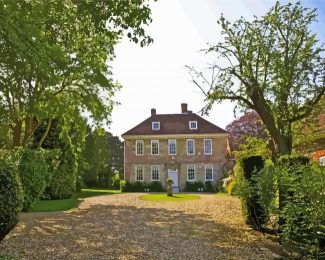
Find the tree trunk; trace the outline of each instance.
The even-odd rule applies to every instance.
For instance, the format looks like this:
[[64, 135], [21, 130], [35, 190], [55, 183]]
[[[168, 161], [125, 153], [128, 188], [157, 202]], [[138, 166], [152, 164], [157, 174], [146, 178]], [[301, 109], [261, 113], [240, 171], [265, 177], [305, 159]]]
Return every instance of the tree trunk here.
[[280, 134], [274, 139], [276, 146], [278, 155], [282, 155], [289, 154], [290, 156], [292, 149], [292, 136], [288, 136], [280, 135]]
[[41, 138], [39, 142], [38, 143], [37, 148], [40, 149], [42, 145], [42, 144], [47, 136], [50, 130], [52, 123], [52, 118], [48, 118], [50, 119], [48, 120], [46, 129]]
[[15, 123], [15, 124], [13, 128], [13, 138], [12, 143], [13, 147], [18, 147], [22, 144], [20, 144], [21, 140], [22, 126], [22, 122], [21, 120], [17, 120]]

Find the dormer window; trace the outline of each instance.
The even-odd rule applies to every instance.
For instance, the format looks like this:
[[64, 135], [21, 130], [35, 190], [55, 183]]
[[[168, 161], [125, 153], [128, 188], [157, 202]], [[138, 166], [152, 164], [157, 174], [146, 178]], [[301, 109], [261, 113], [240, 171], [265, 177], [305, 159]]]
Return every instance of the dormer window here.
[[189, 126], [190, 130], [197, 130], [197, 121], [189, 121]]
[[152, 130], [160, 130], [160, 122], [152, 122]]

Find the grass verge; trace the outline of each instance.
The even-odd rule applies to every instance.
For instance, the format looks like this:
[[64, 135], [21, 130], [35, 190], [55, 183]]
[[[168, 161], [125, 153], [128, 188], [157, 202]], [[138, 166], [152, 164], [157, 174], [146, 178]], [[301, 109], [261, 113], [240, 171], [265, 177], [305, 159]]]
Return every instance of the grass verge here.
[[40, 200], [36, 202], [34, 206], [29, 212], [41, 212], [60, 211], [64, 211], [72, 209], [77, 207], [84, 198], [103, 195], [108, 195], [117, 194], [121, 192], [118, 190], [113, 190], [91, 189], [82, 189], [82, 191], [78, 193], [75, 193], [70, 199], [56, 200]]
[[151, 201], [172, 201], [177, 202], [189, 200], [195, 200], [200, 199], [200, 196], [191, 194], [184, 194], [178, 193], [173, 195], [172, 197], [166, 195], [168, 194], [165, 193], [161, 193], [163, 194], [151, 194], [145, 195], [141, 197], [142, 200]]

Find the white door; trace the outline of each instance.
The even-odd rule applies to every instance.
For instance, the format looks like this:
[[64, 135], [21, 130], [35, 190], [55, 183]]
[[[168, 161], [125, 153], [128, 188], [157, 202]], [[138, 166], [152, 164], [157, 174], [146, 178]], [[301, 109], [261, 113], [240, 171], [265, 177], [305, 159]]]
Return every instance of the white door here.
[[169, 168], [168, 173], [168, 177], [172, 178], [173, 180], [173, 187], [178, 187], [178, 174], [177, 170], [170, 170]]

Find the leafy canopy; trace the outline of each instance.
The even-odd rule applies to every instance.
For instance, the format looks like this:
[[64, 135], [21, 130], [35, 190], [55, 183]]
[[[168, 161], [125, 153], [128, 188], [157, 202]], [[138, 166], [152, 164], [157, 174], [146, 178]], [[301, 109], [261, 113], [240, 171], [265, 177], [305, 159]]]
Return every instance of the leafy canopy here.
[[265, 15], [259, 18], [255, 17], [252, 22], [242, 18], [232, 23], [221, 17], [218, 23], [222, 28], [223, 41], [211, 46], [206, 52], [216, 55], [220, 63], [211, 66], [208, 73], [213, 75], [211, 81], [205, 73], [197, 71], [193, 68], [190, 68], [194, 83], [201, 88], [206, 95], [207, 102], [204, 111], [208, 112], [215, 102], [221, 102], [226, 99], [237, 102], [237, 107], [245, 109], [249, 108], [256, 110], [269, 131], [274, 141], [277, 145], [280, 153], [290, 153], [292, 148], [292, 123], [307, 117], [324, 94], [325, 88], [325, 68], [324, 49], [317, 39], [317, 35], [309, 29], [317, 17], [317, 10], [313, 10], [304, 7], [298, 2], [294, 4], [281, 5], [278, 1]]
[[46, 118], [57, 118], [64, 125], [63, 129], [67, 132], [72, 123], [78, 126], [76, 118], [90, 116], [96, 125], [109, 123], [109, 119], [114, 103], [113, 98], [114, 94], [120, 87], [112, 78], [111, 68], [109, 62], [115, 58], [114, 47], [125, 33], [133, 41], [143, 46], [151, 43], [152, 39], [146, 35], [143, 27], [151, 22], [150, 11], [146, 0], [117, 1], [91, 0], [87, 1], [69, 0], [55, 0], [51, 1], [35, 0], [20, 0], [16, 1], [2, 0], [0, 6], [0, 110], [0, 120], [4, 130], [6, 125], [8, 136], [13, 135], [13, 146], [26, 145], [33, 133]]

